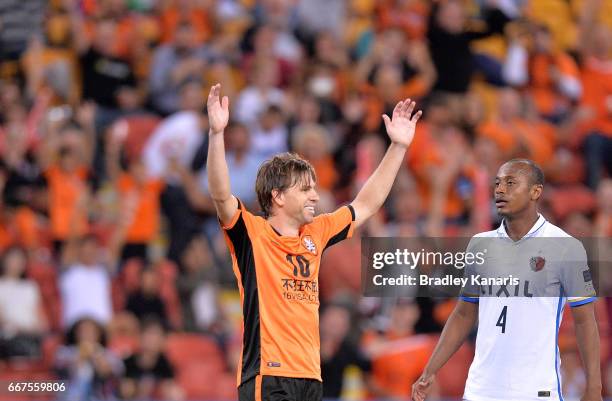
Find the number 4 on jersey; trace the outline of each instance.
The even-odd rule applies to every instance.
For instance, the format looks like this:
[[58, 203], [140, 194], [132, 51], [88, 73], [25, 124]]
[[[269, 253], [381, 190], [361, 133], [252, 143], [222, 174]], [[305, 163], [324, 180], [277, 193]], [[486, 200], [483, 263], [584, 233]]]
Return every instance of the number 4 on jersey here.
[[497, 321], [496, 325], [497, 327], [501, 327], [501, 333], [504, 334], [505, 334], [506, 325], [507, 315], [507, 306], [504, 306], [500, 315]]

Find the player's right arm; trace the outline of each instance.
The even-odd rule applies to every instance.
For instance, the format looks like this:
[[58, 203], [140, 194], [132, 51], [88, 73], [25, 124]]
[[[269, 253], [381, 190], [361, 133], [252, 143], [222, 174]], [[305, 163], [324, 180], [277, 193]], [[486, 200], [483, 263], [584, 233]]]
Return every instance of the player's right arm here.
[[435, 375], [438, 371], [460, 347], [470, 333], [476, 322], [478, 314], [478, 303], [459, 300], [454, 310], [450, 316], [443, 330], [440, 338], [420, 378], [413, 384], [412, 391], [412, 399], [416, 401], [424, 401], [433, 383]]
[[229, 174], [225, 157], [224, 130], [228, 123], [229, 119], [229, 100], [226, 95], [220, 100], [220, 93], [221, 85], [217, 84], [212, 86], [208, 97], [207, 106], [209, 122], [209, 142], [207, 162], [207, 175], [209, 192], [212, 199], [218, 216], [221, 222], [224, 226], [229, 225], [238, 208], [238, 201], [231, 193]]

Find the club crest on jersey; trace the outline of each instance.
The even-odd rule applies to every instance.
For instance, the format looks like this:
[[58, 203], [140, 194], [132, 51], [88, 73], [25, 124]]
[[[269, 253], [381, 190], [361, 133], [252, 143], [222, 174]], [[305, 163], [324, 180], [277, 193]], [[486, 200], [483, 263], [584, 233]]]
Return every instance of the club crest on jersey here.
[[546, 262], [544, 258], [540, 256], [534, 256], [536, 257], [531, 257], [530, 262], [530, 266], [531, 270], [536, 272], [541, 271], [544, 267]]
[[304, 246], [308, 251], [314, 255], [317, 255], [317, 251], [316, 246], [314, 242], [310, 236], [306, 236], [304, 237], [303, 238], [303, 244]]

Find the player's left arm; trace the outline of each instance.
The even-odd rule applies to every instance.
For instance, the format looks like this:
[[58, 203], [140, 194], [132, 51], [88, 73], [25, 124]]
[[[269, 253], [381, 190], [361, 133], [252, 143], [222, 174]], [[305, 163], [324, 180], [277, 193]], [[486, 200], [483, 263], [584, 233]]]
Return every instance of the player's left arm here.
[[587, 380], [585, 394], [581, 401], [602, 401], [602, 385], [600, 367], [600, 345], [599, 334], [594, 310], [596, 295], [594, 279], [588, 266], [588, 256], [584, 247], [581, 242], [573, 238], [559, 239], [564, 250], [562, 258], [560, 281], [570, 306], [575, 323], [575, 330], [577, 342]]
[[602, 386], [600, 364], [600, 341], [598, 329], [594, 311], [594, 302], [593, 302], [571, 308], [575, 324], [575, 331], [578, 346], [586, 376], [586, 389], [581, 401], [602, 401]]
[[414, 136], [416, 124], [422, 114], [420, 110], [413, 114], [415, 102], [408, 100], [398, 102], [393, 111], [392, 118], [383, 114], [383, 118], [387, 133], [392, 142], [378, 167], [368, 179], [354, 200], [351, 204], [355, 212], [355, 226], [357, 227], [364, 223], [367, 219], [377, 212], [387, 197], [397, 174], [403, 163], [406, 151]]

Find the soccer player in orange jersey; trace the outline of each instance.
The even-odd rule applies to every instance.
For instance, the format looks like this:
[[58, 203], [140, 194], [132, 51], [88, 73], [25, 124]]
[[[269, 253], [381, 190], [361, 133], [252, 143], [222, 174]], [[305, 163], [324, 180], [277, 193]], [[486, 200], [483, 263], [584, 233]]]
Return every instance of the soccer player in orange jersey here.
[[287, 153], [278, 155], [263, 163], [259, 169], [256, 181], [256, 193], [265, 217], [252, 215], [231, 192], [228, 169], [225, 158], [223, 132], [229, 121], [229, 101], [226, 96], [220, 99], [221, 85], [211, 87], [207, 104], [210, 124], [207, 169], [209, 189], [230, 251], [242, 301], [244, 320], [243, 346], [237, 374], [239, 401], [316, 401], [322, 398], [318, 309], [319, 305], [318, 275], [322, 252], [328, 247], [351, 236], [354, 229], [362, 224], [378, 210], [386, 199], [414, 135], [416, 124], [421, 115], [421, 110], [413, 114], [415, 103], [408, 99], [397, 104], [390, 119], [386, 114], [383, 118], [391, 143], [382, 161], [351, 204], [341, 207], [332, 213], [315, 216], [315, 209], [319, 198], [315, 188], [316, 176], [313, 166], [296, 155]]

